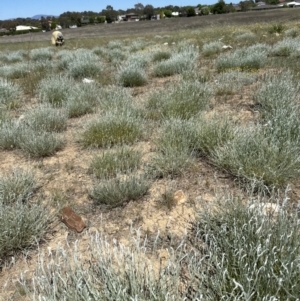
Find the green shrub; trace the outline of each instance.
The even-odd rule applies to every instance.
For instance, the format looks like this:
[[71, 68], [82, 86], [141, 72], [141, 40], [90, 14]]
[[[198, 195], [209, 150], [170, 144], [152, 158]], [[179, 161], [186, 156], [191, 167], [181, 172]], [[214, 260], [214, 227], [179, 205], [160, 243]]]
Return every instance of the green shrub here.
[[153, 62], [159, 62], [165, 60], [167, 60], [171, 58], [171, 53], [166, 51], [158, 51], [153, 54], [153, 59], [152, 57]]
[[152, 119], [164, 119], [175, 118], [188, 119], [194, 117], [207, 108], [210, 101], [211, 95], [211, 91], [208, 86], [208, 85], [200, 83], [196, 81], [185, 81], [181, 81], [168, 87], [164, 90], [154, 92], [149, 98], [146, 105], [147, 116]]
[[127, 173], [135, 171], [138, 169], [141, 163], [141, 153], [127, 147], [121, 147], [114, 151], [105, 152], [100, 156], [95, 156], [92, 160], [89, 167], [89, 171], [94, 174], [97, 178], [102, 179], [107, 179], [111, 177], [116, 177], [120, 173]]
[[130, 201], [137, 200], [147, 193], [150, 186], [150, 182], [145, 176], [141, 175], [138, 176], [134, 175], [129, 175], [125, 177], [117, 176], [116, 178], [105, 180], [103, 180], [97, 184], [95, 184], [93, 188], [90, 192], [90, 197], [94, 200], [95, 204], [103, 204], [108, 206], [112, 208], [115, 207], [121, 206]]
[[275, 33], [279, 33], [279, 34], [283, 32], [284, 30], [284, 25], [281, 23], [274, 23], [276, 24], [272, 24], [269, 29], [269, 33], [271, 34]]
[[137, 141], [142, 136], [143, 130], [141, 126], [141, 120], [140, 120], [134, 116], [118, 111], [113, 111], [107, 113], [99, 119], [93, 121], [88, 124], [85, 130], [82, 135], [82, 142], [84, 146], [103, 147], [109, 147], [115, 145], [127, 144], [131, 144]]

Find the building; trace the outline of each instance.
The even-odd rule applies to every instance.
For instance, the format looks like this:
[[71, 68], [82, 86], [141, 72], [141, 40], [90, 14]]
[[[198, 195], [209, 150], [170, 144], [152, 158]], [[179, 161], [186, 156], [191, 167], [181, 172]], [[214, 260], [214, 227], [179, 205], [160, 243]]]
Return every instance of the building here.
[[39, 29], [37, 27], [29, 26], [20, 25], [16, 26], [16, 31], [19, 31], [28, 30]]

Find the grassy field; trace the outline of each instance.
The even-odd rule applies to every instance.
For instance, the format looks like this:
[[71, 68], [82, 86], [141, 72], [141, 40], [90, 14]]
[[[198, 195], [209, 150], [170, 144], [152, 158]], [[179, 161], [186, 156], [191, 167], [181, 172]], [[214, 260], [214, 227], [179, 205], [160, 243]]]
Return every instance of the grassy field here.
[[[91, 26], [63, 31], [66, 41], [64, 47], [50, 47], [50, 33], [42, 33], [0, 38], [0, 300], [45, 300], [49, 301], [124, 300], [299, 300], [300, 248], [299, 244], [300, 154], [299, 89], [300, 26], [297, 9], [283, 9], [278, 11], [255, 12], [168, 20]], [[68, 205], [84, 218], [87, 227], [81, 234], [67, 228], [61, 220], [62, 209]]]

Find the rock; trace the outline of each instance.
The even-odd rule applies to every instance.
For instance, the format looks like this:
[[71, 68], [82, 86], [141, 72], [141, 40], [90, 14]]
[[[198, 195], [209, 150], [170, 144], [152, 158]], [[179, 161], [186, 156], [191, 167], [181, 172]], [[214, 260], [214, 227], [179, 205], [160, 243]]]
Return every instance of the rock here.
[[280, 35], [277, 31], [275, 35], [278, 37], [280, 36]]
[[182, 190], [179, 190], [175, 192], [173, 198], [174, 201], [177, 205], [185, 203], [187, 201], [187, 197]]
[[78, 232], [78, 233], [82, 232], [85, 227], [86, 229], [86, 225], [81, 217], [74, 212], [71, 207], [66, 207], [62, 209], [62, 222], [69, 228], [73, 230]]
[[166, 43], [163, 43], [163, 45], [168, 45], [168, 42], [164, 42]]

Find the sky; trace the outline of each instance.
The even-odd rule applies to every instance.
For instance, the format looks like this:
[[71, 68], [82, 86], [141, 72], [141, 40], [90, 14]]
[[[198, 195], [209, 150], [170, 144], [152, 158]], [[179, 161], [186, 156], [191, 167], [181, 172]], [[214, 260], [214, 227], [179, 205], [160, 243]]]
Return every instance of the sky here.
[[111, 5], [116, 10], [121, 9], [125, 10], [129, 8], [133, 8], [135, 4], [140, 3], [144, 5], [150, 4], [156, 7], [161, 7], [169, 5], [186, 6], [190, 5], [195, 6], [199, 4], [212, 4], [217, 2], [217, 0], [148, 0], [144, 2], [136, 0], [106, 0], [105, 2], [100, 0], [90, 0], [86, 1], [80, 0], [31, 0], [28, 1], [24, 0], [14, 0], [6, 1], [4, 6], [4, 0], [0, 0], [0, 20], [4, 20], [8, 19], [21, 17], [22, 18], [32, 17], [39, 14], [52, 15], [57, 16], [67, 11], [76, 11], [80, 12], [85, 11], [90, 11], [99, 12], [106, 8], [107, 5]]

